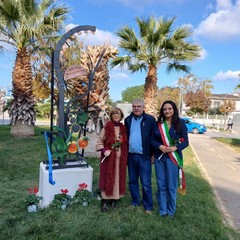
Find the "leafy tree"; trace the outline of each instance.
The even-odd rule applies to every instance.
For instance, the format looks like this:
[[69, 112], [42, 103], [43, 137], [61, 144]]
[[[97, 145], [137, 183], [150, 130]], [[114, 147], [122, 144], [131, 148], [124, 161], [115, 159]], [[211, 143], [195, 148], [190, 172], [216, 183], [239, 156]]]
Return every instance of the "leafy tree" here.
[[211, 103], [210, 99], [207, 96], [204, 91], [199, 90], [196, 92], [188, 92], [185, 96], [185, 103], [187, 107], [190, 107], [190, 110], [195, 113], [205, 113], [207, 112], [209, 107]]
[[175, 88], [167, 86], [162, 88], [157, 91], [157, 108], [160, 109], [160, 107], [164, 101], [169, 100], [171, 100], [175, 102], [177, 106], [180, 106], [180, 90], [179, 88]]
[[212, 80], [208, 79], [201, 79], [193, 74], [189, 74], [182, 78], [179, 78], [178, 81], [178, 85], [180, 88], [182, 92], [182, 94], [186, 94], [187, 92], [191, 92], [204, 91], [207, 96], [210, 96], [211, 94], [211, 90], [213, 89]]
[[33, 81], [33, 93], [37, 102], [42, 101], [49, 98], [50, 94], [50, 89], [48, 83], [48, 82], [42, 80], [41, 75], [38, 75]]
[[36, 110], [38, 116], [42, 117], [47, 118], [49, 119], [50, 117], [51, 105], [50, 101], [48, 101], [44, 103], [37, 103]]
[[208, 79], [204, 79], [204, 80], [198, 77], [193, 74], [190, 74], [178, 79], [178, 85], [181, 90], [181, 94], [183, 101], [187, 104], [185, 105], [191, 108], [188, 114], [193, 113], [205, 113], [207, 112], [210, 105], [210, 101], [208, 98], [211, 94], [211, 89], [213, 88], [212, 81], [213, 80]]
[[144, 85], [141, 85], [137, 86], [129, 87], [123, 91], [122, 92], [122, 100], [123, 102], [127, 102], [131, 103], [134, 99], [142, 99], [143, 97], [144, 89]]
[[11, 121], [11, 134], [15, 136], [28, 136], [34, 134], [35, 112], [34, 108], [35, 102], [33, 96], [32, 88], [33, 84], [31, 64], [31, 53], [39, 48], [41, 42], [48, 42], [44, 39], [52, 39], [56, 33], [60, 31], [63, 21], [65, 20], [68, 9], [62, 6], [57, 6], [54, 0], [44, 0], [40, 1], [34, 0], [10, 0], [6, 1], [0, 1], [0, 30], [3, 37], [0, 41], [14, 46], [16, 50], [16, 58], [13, 70], [12, 80], [13, 88], [12, 93], [14, 99], [10, 108], [9, 113]]
[[223, 106], [222, 104], [219, 108], [220, 112], [224, 114], [225, 115], [227, 115], [235, 110], [236, 106], [236, 103], [233, 101], [229, 100], [225, 100], [223, 104]]
[[225, 125], [226, 125], [226, 121], [229, 114], [230, 113], [232, 113], [236, 108], [236, 103], [234, 101], [230, 100], [225, 100], [223, 104], [223, 105], [220, 106], [219, 109], [222, 114], [225, 115], [224, 124]]
[[185, 25], [178, 27], [174, 30], [173, 27], [176, 17], [170, 18], [162, 17], [158, 19], [151, 16], [148, 19], [136, 18], [139, 32], [139, 38], [130, 26], [122, 26], [117, 32], [117, 34], [120, 39], [119, 45], [126, 54], [115, 58], [110, 65], [113, 67], [119, 65], [122, 67], [127, 64], [129, 71], [135, 72], [144, 70], [147, 71], [147, 75], [145, 79], [144, 90], [145, 111], [151, 114], [156, 114], [157, 75], [157, 69], [162, 66], [163, 63], [167, 64], [167, 73], [172, 70], [189, 72], [190, 68], [184, 63], [191, 61], [200, 56], [200, 47], [187, 40], [194, 34], [190, 27]]

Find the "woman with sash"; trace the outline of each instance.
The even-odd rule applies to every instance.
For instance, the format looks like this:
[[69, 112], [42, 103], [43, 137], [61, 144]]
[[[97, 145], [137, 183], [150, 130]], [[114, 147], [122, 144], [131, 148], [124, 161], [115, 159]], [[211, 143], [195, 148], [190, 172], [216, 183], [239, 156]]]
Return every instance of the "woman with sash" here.
[[154, 150], [155, 162], [155, 170], [158, 190], [157, 191], [157, 197], [159, 206], [159, 210], [160, 216], [164, 217], [168, 216], [173, 217], [176, 211], [176, 203], [178, 188], [180, 193], [185, 194], [186, 190], [185, 176], [183, 170], [183, 159], [182, 150], [186, 148], [189, 145], [187, 129], [184, 120], [180, 119], [177, 107], [175, 103], [170, 100], [166, 100], [162, 105], [160, 109], [160, 113], [154, 130], [152, 139], [151, 140], [151, 144]]

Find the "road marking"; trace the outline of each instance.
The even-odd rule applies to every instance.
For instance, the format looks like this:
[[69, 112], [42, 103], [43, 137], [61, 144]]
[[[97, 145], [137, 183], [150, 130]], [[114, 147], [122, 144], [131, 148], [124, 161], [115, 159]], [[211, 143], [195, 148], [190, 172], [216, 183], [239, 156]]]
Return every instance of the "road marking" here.
[[211, 148], [212, 151], [215, 152], [215, 149]]
[[227, 164], [231, 169], [236, 171], [236, 167], [235, 169], [232, 165], [228, 164]]

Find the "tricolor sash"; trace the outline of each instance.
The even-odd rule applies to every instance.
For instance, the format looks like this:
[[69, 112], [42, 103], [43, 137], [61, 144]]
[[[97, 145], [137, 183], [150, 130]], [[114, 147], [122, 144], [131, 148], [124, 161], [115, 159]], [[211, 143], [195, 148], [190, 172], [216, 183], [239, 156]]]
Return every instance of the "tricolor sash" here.
[[[178, 191], [180, 194], [185, 195], [186, 193], [186, 180], [185, 175], [183, 169], [183, 159], [180, 158], [176, 150], [173, 152], [169, 152], [168, 154], [170, 158], [175, 165], [179, 167], [179, 182]], [[173, 146], [173, 142], [171, 138], [169, 133], [169, 129], [167, 124], [165, 120], [164, 123], [160, 124], [158, 124], [158, 127], [161, 134], [164, 146], [169, 147], [169, 146]]]

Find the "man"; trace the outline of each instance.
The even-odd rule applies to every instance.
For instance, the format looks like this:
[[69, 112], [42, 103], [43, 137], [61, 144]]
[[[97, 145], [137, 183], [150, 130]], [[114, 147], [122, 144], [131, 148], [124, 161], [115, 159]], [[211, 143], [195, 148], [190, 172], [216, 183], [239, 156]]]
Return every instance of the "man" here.
[[128, 163], [129, 187], [132, 199], [132, 206], [140, 206], [139, 178], [139, 176], [142, 186], [142, 202], [146, 213], [151, 213], [153, 208], [152, 191], [151, 180], [152, 166], [151, 159], [152, 153], [150, 145], [150, 139], [153, 128], [156, 122], [153, 116], [149, 115], [144, 112], [144, 103], [141, 99], [137, 99], [132, 102], [132, 112], [124, 121], [126, 126], [129, 144]]
[[233, 122], [232, 118], [229, 118], [227, 123], [228, 127], [227, 130], [232, 130]]

